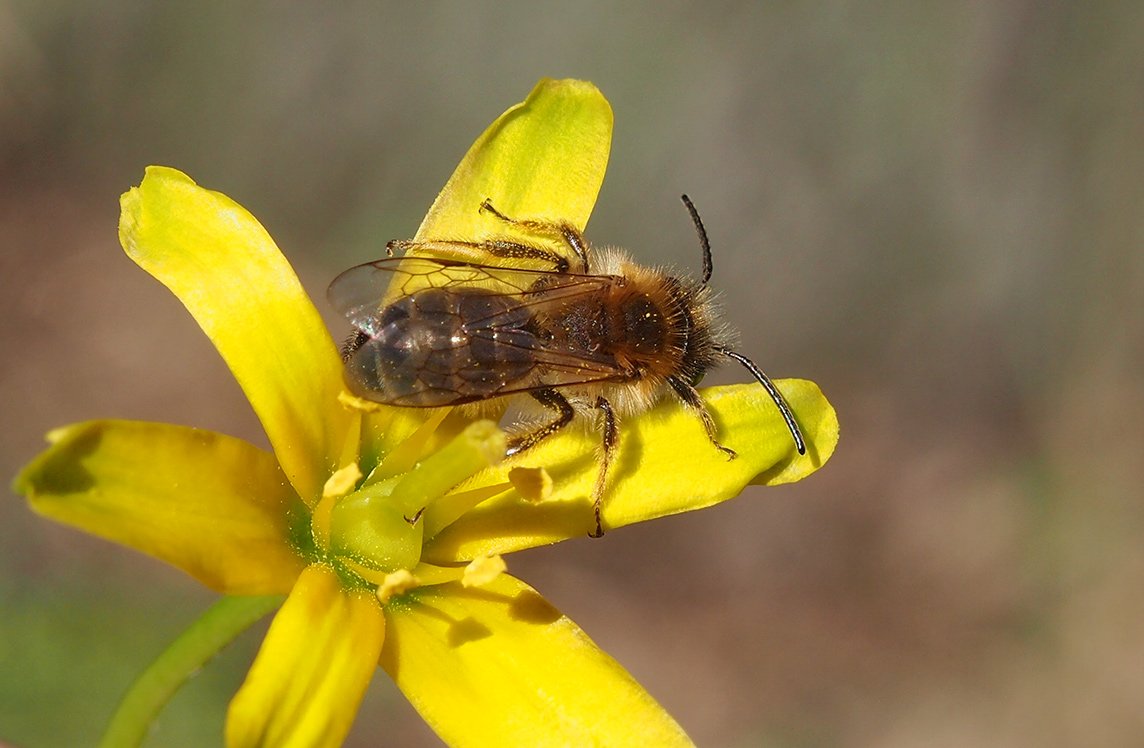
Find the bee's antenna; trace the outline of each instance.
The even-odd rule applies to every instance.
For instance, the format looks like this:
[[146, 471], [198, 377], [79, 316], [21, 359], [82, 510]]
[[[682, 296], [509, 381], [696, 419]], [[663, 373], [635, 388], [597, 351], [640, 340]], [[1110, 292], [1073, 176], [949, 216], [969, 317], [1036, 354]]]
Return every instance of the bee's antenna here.
[[686, 207], [689, 212], [696, 229], [702, 247], [703, 271], [701, 284], [706, 285], [712, 274], [713, 267], [711, 250], [706, 231], [696, 208], [688, 196], [684, 193], [681, 198]]
[[797, 450], [800, 455], [806, 455], [805, 441], [791, 409], [785, 398], [769, 378], [758, 367], [753, 361], [741, 354], [722, 346], [716, 346], [715, 351], [735, 360], [744, 366], [764, 387], [777, 406], [793, 438]]

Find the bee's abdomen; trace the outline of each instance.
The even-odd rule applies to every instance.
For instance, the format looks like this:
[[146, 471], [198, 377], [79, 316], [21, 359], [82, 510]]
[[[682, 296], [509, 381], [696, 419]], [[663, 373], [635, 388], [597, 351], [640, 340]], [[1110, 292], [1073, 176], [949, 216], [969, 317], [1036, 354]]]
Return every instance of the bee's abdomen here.
[[365, 340], [352, 355], [347, 367], [347, 378], [355, 394], [381, 402], [405, 406], [434, 407], [486, 399], [527, 377], [535, 366], [530, 351], [535, 344], [534, 336], [523, 328], [527, 322], [527, 314], [506, 297], [476, 289], [426, 289], [400, 299], [380, 311]]

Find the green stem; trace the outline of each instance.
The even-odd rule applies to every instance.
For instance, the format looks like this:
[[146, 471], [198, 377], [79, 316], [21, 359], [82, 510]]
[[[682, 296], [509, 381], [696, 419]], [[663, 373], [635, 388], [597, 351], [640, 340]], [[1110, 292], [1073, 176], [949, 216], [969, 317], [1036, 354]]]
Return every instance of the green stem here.
[[140, 745], [157, 715], [179, 688], [208, 661], [241, 633], [283, 602], [283, 596], [238, 596], [221, 598], [171, 644], [135, 681], [120, 704], [100, 743], [100, 748], [123, 748]]

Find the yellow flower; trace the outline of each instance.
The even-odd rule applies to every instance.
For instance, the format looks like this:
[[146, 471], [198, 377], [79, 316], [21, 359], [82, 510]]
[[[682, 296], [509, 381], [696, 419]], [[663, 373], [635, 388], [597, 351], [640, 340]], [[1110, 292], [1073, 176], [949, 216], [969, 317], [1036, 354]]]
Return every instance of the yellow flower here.
[[[460, 413], [346, 406], [337, 348], [290, 267], [260, 224], [240, 206], [169, 168], [150, 167], [141, 185], [123, 196], [119, 238], [130, 257], [169, 288], [194, 316], [236, 376], [268, 435], [273, 454], [233, 437], [175, 425], [101, 420], [64, 427], [49, 434], [50, 447], [20, 473], [15, 484], [37, 512], [172, 563], [226, 596], [285, 596], [251, 670], [231, 704], [226, 727], [228, 745], [340, 745], [378, 662], [435, 730], [450, 745], [689, 744], [686, 734], [628, 674], [531, 588], [506, 573], [499, 554], [586, 534], [593, 527], [591, 497], [599, 435], [570, 428], [514, 460], [503, 461], [504, 435], [491, 421], [469, 421]], [[746, 484], [796, 481], [826, 462], [838, 437], [834, 412], [813, 382], [779, 381], [808, 439], [808, 455], [798, 456], [773, 402], [756, 383], [704, 391], [725, 443], [740, 453], [732, 462], [713, 449], [697, 419], [672, 400], [626, 423], [604, 510], [608, 528], [707, 506], [737, 495]], [[602, 181], [610, 143], [612, 111], [593, 85], [575, 81], [542, 81], [526, 101], [503, 114], [477, 141], [439, 196], [416, 236], [481, 238], [504, 228], [476, 209], [486, 197], [508, 215], [566, 220], [583, 230]]]

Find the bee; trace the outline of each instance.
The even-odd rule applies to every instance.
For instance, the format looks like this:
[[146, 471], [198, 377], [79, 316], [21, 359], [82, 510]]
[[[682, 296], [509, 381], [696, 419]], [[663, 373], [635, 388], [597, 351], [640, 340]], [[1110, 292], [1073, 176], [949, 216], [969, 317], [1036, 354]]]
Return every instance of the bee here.
[[[729, 348], [729, 332], [719, 321], [708, 284], [712, 271], [711, 251], [705, 228], [690, 198], [682, 196], [701, 244], [703, 268], [699, 282], [637, 264], [620, 249], [591, 247], [579, 230], [567, 222], [511, 218], [498, 211], [487, 198], [478, 208], [514, 230], [513, 237], [476, 240], [395, 240], [387, 243], [387, 258], [348, 269], [332, 282], [327, 296], [355, 328], [343, 350], [347, 387], [358, 397], [394, 406], [420, 408], [455, 406], [525, 394], [551, 413], [550, 420], [532, 428], [518, 428], [508, 442], [507, 455], [521, 454], [568, 426], [578, 416], [597, 416], [602, 442], [601, 463], [593, 493], [594, 538], [604, 534], [601, 510], [609, 467], [615, 454], [622, 419], [647, 410], [665, 395], [673, 395], [698, 417], [713, 447], [733, 460], [737, 453], [719, 442], [716, 426], [695, 386], [722, 358], [739, 362], [764, 387], [784, 419], [799, 454], [805, 454], [805, 442], [791, 408], [774, 384], [748, 357]], [[546, 241], [520, 241], [517, 236], [535, 237]]]

